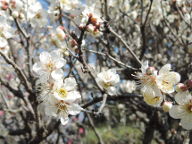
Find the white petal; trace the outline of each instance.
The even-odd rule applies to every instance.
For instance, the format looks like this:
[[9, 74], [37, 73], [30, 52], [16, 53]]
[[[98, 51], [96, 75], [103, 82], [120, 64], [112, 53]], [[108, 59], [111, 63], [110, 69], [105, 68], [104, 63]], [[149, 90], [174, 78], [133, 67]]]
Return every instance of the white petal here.
[[58, 70], [54, 70], [51, 74], [52, 78], [55, 80], [60, 80], [64, 77], [64, 73], [62, 69], [56, 69]]
[[69, 118], [67, 117], [65, 118], [61, 117], [60, 120], [62, 125], [66, 125], [69, 121]]
[[76, 115], [80, 113], [83, 108], [81, 107], [77, 104], [72, 104], [68, 106], [68, 113], [71, 115]]
[[184, 92], [178, 92], [175, 96], [175, 100], [178, 104], [183, 105], [189, 101], [192, 97], [188, 91]]
[[42, 83], [46, 83], [48, 80], [50, 76], [50, 74], [46, 72], [42, 72], [39, 78], [40, 82]]
[[155, 106], [160, 106], [160, 104], [161, 104], [163, 100], [163, 96], [160, 90], [155, 86], [154, 87], [150, 86], [145, 86], [142, 90], [143, 95], [144, 99], [145, 102], [150, 105]]
[[112, 72], [110, 73], [116, 74], [116, 69], [110, 69], [106, 72]]
[[142, 73], [146, 73], [146, 69], [149, 67], [148, 62], [149, 61], [146, 61], [142, 63], [141, 69]]
[[45, 112], [45, 114], [48, 116], [52, 116], [57, 117], [56, 110], [57, 112], [57, 108], [54, 106], [50, 105], [45, 107], [44, 106]]
[[181, 123], [182, 127], [188, 130], [192, 129], [192, 114], [189, 114], [185, 116], [181, 119]]
[[68, 92], [67, 96], [63, 98], [63, 100], [69, 103], [72, 103], [80, 99], [81, 98], [81, 94], [80, 96], [79, 92], [75, 91], [70, 91], [72, 92]]
[[55, 59], [61, 58], [61, 54], [59, 50], [53, 50], [53, 52], [52, 50], [50, 54], [52, 58]]
[[40, 62], [38, 62], [34, 64], [32, 68], [32, 69], [36, 74], [40, 75], [42, 72], [42, 66]]
[[120, 80], [119, 76], [120, 75], [116, 74], [112, 77], [111, 82], [112, 86], [113, 85], [117, 84]]
[[111, 95], [115, 95], [116, 93], [116, 88], [114, 87], [109, 87], [107, 90], [108, 94]]
[[39, 58], [40, 58], [40, 62], [44, 64], [48, 63], [51, 59], [51, 55], [47, 52], [41, 52]]
[[77, 84], [75, 78], [71, 77], [67, 78], [64, 80], [64, 88], [68, 91], [74, 90], [76, 88]]
[[180, 119], [184, 116], [185, 116], [187, 112], [185, 110], [182, 106], [178, 105], [176, 105], [172, 106], [172, 107], [169, 111], [170, 116], [176, 119]]
[[58, 59], [55, 61], [55, 63], [56, 68], [58, 68], [58, 69], [63, 67], [66, 63], [66, 60], [62, 58]]
[[7, 40], [1, 37], [0, 38], [0, 47], [6, 47], [8, 44]]
[[53, 94], [56, 99], [59, 100], [64, 100], [64, 98], [60, 96], [57, 92], [53, 92], [55, 93]]
[[180, 81], [181, 77], [179, 73], [175, 72], [169, 72], [166, 77], [166, 79], [167, 81], [173, 83], [171, 84], [176, 84]]
[[159, 74], [161, 74], [169, 72], [171, 69], [171, 64], [167, 64], [165, 65], [159, 70]]

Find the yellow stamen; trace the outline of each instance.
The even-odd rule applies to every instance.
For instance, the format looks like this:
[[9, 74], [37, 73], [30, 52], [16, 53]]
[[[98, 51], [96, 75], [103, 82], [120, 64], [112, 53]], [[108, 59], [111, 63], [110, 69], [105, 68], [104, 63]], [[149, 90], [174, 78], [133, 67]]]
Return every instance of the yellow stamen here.
[[64, 98], [65, 97], [66, 97], [68, 92], [66, 92], [68, 91], [63, 88], [61, 88], [58, 90], [57, 91], [60, 97]]

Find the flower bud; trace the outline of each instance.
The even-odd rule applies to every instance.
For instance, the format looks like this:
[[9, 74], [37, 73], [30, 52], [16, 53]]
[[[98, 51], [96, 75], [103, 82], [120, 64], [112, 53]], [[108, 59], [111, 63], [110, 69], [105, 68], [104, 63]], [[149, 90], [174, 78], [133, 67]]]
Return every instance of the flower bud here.
[[18, 15], [19, 19], [23, 20], [25, 17], [26, 16], [22, 13], [19, 13], [19, 17]]
[[192, 80], [187, 80], [186, 84], [188, 88], [192, 88]]
[[155, 71], [155, 67], [148, 67], [146, 71], [146, 74], [150, 75], [154, 73]]
[[13, 11], [12, 14], [13, 17], [16, 18], [20, 15], [19, 14], [18, 11]]
[[89, 24], [87, 27], [87, 31], [92, 32], [96, 29], [95, 28], [94, 26]]
[[162, 108], [164, 112], [168, 112], [172, 107], [172, 102], [165, 101], [162, 106]]
[[189, 88], [184, 84], [182, 83], [178, 83], [176, 86], [176, 92], [180, 92], [185, 91]]
[[65, 56], [69, 56], [69, 52], [67, 51], [65, 51], [64, 54]]

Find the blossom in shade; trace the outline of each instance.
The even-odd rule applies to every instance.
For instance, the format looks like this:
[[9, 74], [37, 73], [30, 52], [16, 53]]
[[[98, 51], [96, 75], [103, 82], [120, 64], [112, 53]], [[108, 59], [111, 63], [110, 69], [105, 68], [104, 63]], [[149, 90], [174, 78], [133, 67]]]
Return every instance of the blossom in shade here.
[[160, 70], [156, 80], [158, 88], [161, 89], [162, 92], [167, 93], [173, 93], [175, 90], [175, 88], [174, 88], [177, 83], [179, 83], [179, 82], [181, 78], [180, 79], [180, 74], [176, 72], [170, 71], [171, 69], [171, 65], [169, 64], [167, 64], [163, 66]]
[[109, 69], [109, 70], [101, 72], [98, 74], [97, 75], [96, 81], [97, 81], [100, 86], [104, 89], [111, 95], [115, 94], [116, 89], [115, 86], [120, 80], [119, 75], [117, 74], [115, 69]]
[[134, 81], [126, 80], [128, 81], [124, 81], [120, 86], [120, 87], [122, 91], [127, 93], [131, 93], [136, 90], [136, 82]]
[[173, 105], [171, 109], [169, 111], [170, 116], [176, 119], [181, 119], [181, 123], [182, 127], [188, 130], [192, 129], [192, 124], [191, 126], [192, 120], [192, 98], [191, 94], [187, 91], [181, 93], [179, 93], [175, 95], [175, 101], [176, 101], [178, 105]]
[[163, 97], [164, 99], [163, 95], [156, 85], [151, 86], [147, 85], [141, 89], [141, 92], [143, 96], [145, 102], [150, 105], [153, 106], [160, 106], [160, 105], [163, 101]]

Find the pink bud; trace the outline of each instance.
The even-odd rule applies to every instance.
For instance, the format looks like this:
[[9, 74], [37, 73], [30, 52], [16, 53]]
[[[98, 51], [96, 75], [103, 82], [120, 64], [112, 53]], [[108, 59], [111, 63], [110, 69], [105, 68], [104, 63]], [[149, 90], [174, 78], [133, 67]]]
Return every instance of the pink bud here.
[[60, 29], [63, 30], [66, 28], [63, 26], [59, 26]]
[[162, 106], [163, 110], [166, 112], [168, 112], [172, 107], [172, 102], [165, 101]]
[[187, 80], [186, 84], [188, 88], [192, 88], [192, 80]]
[[2, 110], [0, 110], [0, 116], [3, 116], [4, 115], [4, 111]]
[[188, 88], [187, 85], [183, 84], [184, 83], [180, 83], [176, 85], [176, 91], [179, 92], [185, 91], [189, 89]]
[[154, 73], [155, 71], [155, 67], [148, 67], [146, 71], [146, 74], [150, 75]]

